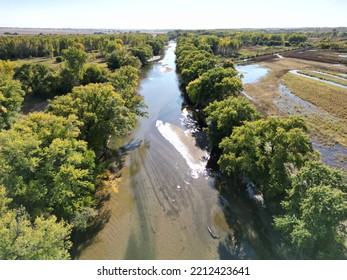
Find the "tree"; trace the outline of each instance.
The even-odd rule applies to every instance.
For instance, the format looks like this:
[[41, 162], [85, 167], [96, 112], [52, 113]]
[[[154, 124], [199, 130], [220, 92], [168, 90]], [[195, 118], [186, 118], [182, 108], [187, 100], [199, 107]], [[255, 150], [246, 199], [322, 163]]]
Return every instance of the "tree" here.
[[0, 259], [5, 260], [15, 260], [19, 259], [26, 260], [57, 260], [70, 259], [69, 250], [72, 244], [69, 240], [71, 229], [70, 225], [63, 221], [57, 222], [56, 216], [51, 216], [47, 218], [37, 217], [32, 225], [29, 216], [22, 207], [12, 210], [7, 207], [11, 200], [6, 197], [6, 191], [4, 187], [0, 185]]
[[99, 155], [104, 153], [108, 143], [110, 136], [119, 137], [123, 136], [135, 126], [136, 122], [136, 115], [127, 108], [124, 101], [111, 85], [99, 84], [89, 84], [85, 86], [75, 87], [72, 92], [64, 96], [57, 97], [48, 105], [48, 111], [56, 115], [67, 117], [74, 114], [82, 122], [80, 139], [87, 141], [89, 146]]
[[254, 106], [250, 104], [246, 98], [240, 97], [236, 98], [234, 97], [230, 97], [226, 99], [221, 101], [215, 101], [205, 108], [204, 111], [207, 116], [206, 121], [208, 125], [207, 129], [208, 137], [212, 146], [217, 147], [223, 138], [230, 136], [234, 128], [234, 127], [241, 126], [244, 122], [249, 121], [253, 121], [259, 119], [260, 115]]
[[106, 60], [107, 66], [110, 70], [115, 70], [120, 68], [120, 67], [129, 65], [134, 67], [140, 69], [142, 64], [140, 60], [136, 57], [129, 54], [127, 51], [123, 50], [119, 51], [117, 50], [115, 51], [114, 51], [108, 56]]
[[24, 64], [15, 70], [14, 78], [21, 82], [23, 88], [27, 94], [33, 94], [38, 96], [45, 97], [52, 93], [53, 87], [53, 79], [52, 71], [46, 65], [42, 64]]
[[66, 118], [44, 113], [32, 113], [18, 121], [11, 129], [0, 133], [0, 183], [6, 186], [8, 195], [18, 207], [22, 204], [32, 216], [36, 217], [49, 213], [54, 214], [58, 217], [71, 220], [77, 210], [94, 205], [93, 196], [95, 192], [94, 181], [95, 156], [94, 152], [88, 149], [86, 141], [77, 140], [80, 122], [73, 116]]
[[148, 59], [149, 59], [153, 56], [153, 52], [151, 46], [147, 45], [142, 45], [138, 46], [131, 48], [131, 51], [132, 55], [136, 57], [141, 61], [142, 65], [144, 65], [148, 63]]
[[189, 83], [186, 89], [188, 96], [195, 106], [202, 108], [206, 107], [210, 103], [216, 100], [220, 101], [230, 96], [237, 96], [242, 89], [242, 83], [241, 79], [237, 76], [238, 72], [232, 68], [213, 68], [204, 73], [197, 79]]
[[292, 182], [292, 186], [282, 204], [285, 214], [274, 218], [276, 228], [281, 231], [285, 249], [290, 258], [320, 258], [329, 259], [344, 258], [345, 249], [343, 244], [347, 235], [346, 225], [344, 224], [347, 218], [347, 185], [344, 179], [345, 174], [316, 162], [307, 162], [294, 177]]
[[122, 98], [125, 102], [125, 106], [137, 115], [140, 116], [144, 116], [147, 114], [143, 111], [147, 107], [143, 101], [143, 96], [137, 93], [137, 89], [139, 85], [139, 77], [138, 73], [139, 73], [138, 69], [131, 66], [124, 66], [114, 71], [114, 72], [109, 75], [109, 80], [110, 84], [114, 87], [116, 91], [120, 93]]
[[283, 199], [286, 191], [290, 186], [291, 173], [302, 166], [312, 155], [313, 151], [310, 141], [306, 133], [307, 129], [303, 120], [296, 117], [292, 117], [288, 119], [283, 119], [272, 117], [263, 121], [263, 119], [251, 122], [246, 122], [243, 126], [235, 127], [230, 137], [224, 138], [219, 147], [224, 151], [218, 162], [222, 171], [229, 175], [235, 175], [248, 178], [260, 187], [266, 198], [275, 202]]
[[15, 63], [8, 60], [4, 61], [5, 60], [0, 60], [0, 75], [5, 75], [12, 76], [14, 73]]
[[176, 50], [177, 58], [176, 62], [177, 68], [180, 72], [181, 76], [181, 81], [183, 86], [187, 86], [190, 82], [196, 79], [205, 72], [215, 67], [216, 63], [215, 57], [210, 53], [204, 50], [198, 50], [194, 45], [189, 44], [185, 46], [182, 46]]
[[65, 58], [66, 68], [68, 69], [75, 75], [77, 80], [81, 80], [83, 72], [83, 67], [86, 62], [88, 57], [87, 53], [85, 53], [85, 51], [80, 48], [74, 47], [69, 47], [69, 48], [65, 50], [64, 49], [62, 53], [64, 60]]
[[17, 119], [21, 110], [21, 106], [24, 99], [24, 92], [21, 88], [21, 84], [17, 81], [14, 80], [8, 76], [0, 74], [0, 129], [8, 129]]
[[106, 81], [106, 79], [105, 75], [100, 67], [96, 65], [93, 64], [85, 68], [82, 79], [81, 84], [84, 85], [91, 83], [102, 83]]
[[289, 43], [293, 45], [300, 45], [298, 44], [302, 43], [306, 42], [307, 38], [305, 35], [301, 34], [293, 34], [288, 37], [288, 39]]
[[227, 56], [231, 56], [235, 55], [242, 45], [242, 42], [236, 39], [231, 39], [230, 37], [227, 37], [220, 39], [218, 43], [218, 53], [220, 53], [223, 55]]

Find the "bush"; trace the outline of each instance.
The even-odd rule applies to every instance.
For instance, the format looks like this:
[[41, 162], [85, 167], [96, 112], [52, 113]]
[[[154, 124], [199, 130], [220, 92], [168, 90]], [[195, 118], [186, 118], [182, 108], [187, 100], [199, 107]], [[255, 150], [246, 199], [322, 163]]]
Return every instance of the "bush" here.
[[64, 61], [63, 57], [61, 56], [57, 56], [56, 59], [56, 63], [60, 63]]

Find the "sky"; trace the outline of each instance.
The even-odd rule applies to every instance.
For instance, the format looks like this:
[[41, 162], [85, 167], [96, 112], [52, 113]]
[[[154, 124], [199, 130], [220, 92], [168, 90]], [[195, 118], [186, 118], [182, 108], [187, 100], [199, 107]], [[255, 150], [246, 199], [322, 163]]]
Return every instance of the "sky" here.
[[169, 1], [163, 0], [26, 0], [0, 0], [0, 27], [64, 28], [89, 28], [112, 29], [205, 29], [228, 28], [277, 28], [314, 27], [347, 27], [347, 0], [236, 0], [173, 0]]

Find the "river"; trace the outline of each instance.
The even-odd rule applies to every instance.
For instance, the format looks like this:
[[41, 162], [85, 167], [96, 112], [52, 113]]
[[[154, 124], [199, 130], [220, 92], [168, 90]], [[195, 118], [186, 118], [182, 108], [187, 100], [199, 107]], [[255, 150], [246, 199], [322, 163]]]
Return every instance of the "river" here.
[[[175, 43], [171, 41], [162, 60], [152, 64], [142, 81], [140, 91], [148, 107], [148, 118], [141, 118], [137, 128], [125, 142], [128, 151], [124, 158], [124, 166], [122, 170], [118, 193], [112, 195], [106, 205], [111, 213], [110, 219], [103, 229], [91, 240], [84, 247], [78, 256], [79, 259], [252, 259], [273, 258], [272, 247], [262, 221], [267, 219], [264, 210], [248, 198], [245, 190], [234, 183], [221, 179], [216, 175], [212, 176], [205, 166], [209, 155], [205, 146], [204, 133], [198, 130], [187, 109], [183, 106], [178, 77], [175, 71]], [[228, 192], [227, 199], [216, 190], [222, 186], [234, 191]]]

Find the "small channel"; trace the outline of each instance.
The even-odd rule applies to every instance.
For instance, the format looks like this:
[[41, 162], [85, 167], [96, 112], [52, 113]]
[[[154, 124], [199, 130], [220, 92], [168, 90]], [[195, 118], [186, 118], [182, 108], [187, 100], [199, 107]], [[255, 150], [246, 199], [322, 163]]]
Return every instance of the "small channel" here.
[[[342, 120], [332, 115], [320, 108], [309, 102], [302, 99], [295, 95], [283, 84], [279, 84], [279, 87], [278, 87], [280, 95], [272, 101], [280, 110], [286, 114], [291, 115], [297, 115], [305, 117], [303, 118], [317, 119], [325, 122], [332, 123], [340, 121], [341, 122]], [[328, 145], [321, 143], [317, 140], [313, 139], [312, 142], [313, 148], [319, 151], [323, 162], [328, 165], [339, 169], [342, 168], [347, 170], [347, 162], [346, 158], [347, 152], [347, 148], [337, 143], [335, 143]]]
[[[191, 116], [189, 110], [183, 106], [178, 77], [175, 71], [175, 42], [170, 42], [162, 61], [154, 62], [143, 79], [140, 90], [148, 107], [148, 118], [140, 119], [138, 127], [123, 144], [128, 150], [125, 156], [118, 193], [112, 195], [106, 206], [110, 211], [112, 217], [105, 226], [80, 252], [78, 259], [270, 259], [274, 258], [272, 244], [263, 222], [270, 223], [263, 211], [256, 206], [247, 196], [246, 190], [235, 183], [221, 179], [217, 174], [212, 174], [206, 167], [208, 152], [204, 133], [199, 130]], [[218, 190], [222, 187], [230, 189], [227, 197], [221, 196]]]
[[347, 86], [342, 85], [337, 83], [325, 80], [310, 76], [303, 74], [298, 72], [298, 70], [293, 70], [289, 71], [290, 73], [301, 76], [307, 78], [318, 81], [328, 84], [332, 85], [346, 89], [347, 89]]

